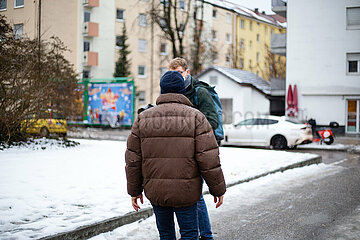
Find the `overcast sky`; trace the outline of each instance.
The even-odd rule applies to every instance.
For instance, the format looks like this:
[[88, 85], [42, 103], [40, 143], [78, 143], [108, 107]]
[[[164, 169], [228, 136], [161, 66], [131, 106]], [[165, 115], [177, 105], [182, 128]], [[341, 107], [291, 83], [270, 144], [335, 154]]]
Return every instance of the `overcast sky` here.
[[273, 14], [275, 13], [271, 11], [271, 0], [226, 0], [237, 4], [238, 4], [251, 9], [253, 10], [258, 7], [260, 12], [265, 11], [267, 15], [268, 14]]

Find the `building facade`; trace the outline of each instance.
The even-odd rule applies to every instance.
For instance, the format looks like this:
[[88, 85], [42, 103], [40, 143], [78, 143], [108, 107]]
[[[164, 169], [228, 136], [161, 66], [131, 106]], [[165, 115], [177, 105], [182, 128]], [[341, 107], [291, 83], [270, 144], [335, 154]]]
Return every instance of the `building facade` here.
[[[298, 93], [298, 106], [299, 110], [297, 118], [304, 121], [313, 118], [321, 125], [328, 125], [332, 121], [337, 121], [346, 133], [360, 133], [360, 26], [360, 0], [348, 0], [344, 1], [328, 0], [311, 1], [307, 0], [299, 1], [289, 0], [286, 7], [288, 20], [287, 39], [287, 85], [297, 85]], [[305, 12], [312, 17], [311, 21], [303, 18]]]
[[[127, 30], [131, 67], [131, 77], [135, 79], [136, 95], [135, 108], [154, 102], [160, 93], [159, 82], [160, 77], [167, 69], [169, 61], [173, 58], [171, 42], [165, 36], [159, 25], [152, 21], [150, 14], [152, 8], [159, 9], [169, 1], [157, 0], [52, 0], [0, 0], [0, 14], [5, 15], [13, 25], [18, 35], [26, 35], [31, 38], [49, 39], [53, 35], [58, 36], [70, 50], [65, 53], [68, 60], [73, 63], [80, 78], [104, 79], [113, 77], [116, 62], [119, 56], [120, 43], [119, 41], [124, 25]], [[251, 10], [226, 1], [209, 0], [204, 2], [204, 8], [197, 11], [195, 22], [193, 15], [195, 7], [202, 5], [201, 1], [192, 1], [190, 5], [188, 0], [175, 0], [178, 5], [177, 15], [181, 24], [185, 23], [186, 17], [189, 13], [189, 19], [183, 35], [184, 55], [191, 63], [194, 41], [193, 29], [198, 26], [199, 21], [203, 21], [203, 32], [201, 37], [202, 49], [201, 58], [202, 70], [212, 66], [235, 67], [250, 71], [267, 80], [271, 68], [266, 59], [266, 46], [270, 46], [271, 33], [285, 31], [285, 25], [274, 18], [256, 10]], [[280, 61], [286, 61], [283, 57]]]

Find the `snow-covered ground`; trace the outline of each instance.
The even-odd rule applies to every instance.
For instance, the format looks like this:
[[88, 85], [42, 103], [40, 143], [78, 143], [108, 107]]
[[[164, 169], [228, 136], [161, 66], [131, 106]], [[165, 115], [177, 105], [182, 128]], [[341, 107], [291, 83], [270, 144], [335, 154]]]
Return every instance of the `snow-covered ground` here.
[[[109, 218], [122, 215], [132, 211], [130, 198], [127, 194], [126, 187], [124, 152], [126, 148], [126, 142], [116, 141], [78, 140], [81, 145], [70, 148], [63, 148], [55, 145], [37, 148], [21, 147], [6, 149], [0, 152], [0, 239], [21, 239], [38, 238], [74, 229], [81, 226]], [[244, 179], [307, 159], [316, 156], [312, 154], [294, 153], [279, 151], [238, 148], [220, 148], [221, 161], [226, 181], [230, 183]], [[149, 201], [145, 201], [143, 207], [150, 207]]]
[[[313, 181], [335, 173], [343, 168], [335, 164], [331, 165], [320, 164], [318, 165], [313, 165], [277, 173], [229, 188], [224, 197], [224, 203], [220, 208], [216, 209], [213, 201], [213, 197], [209, 195], [205, 195], [204, 198], [208, 208], [210, 219], [217, 219], [217, 215], [225, 215], [229, 212], [234, 210], [234, 207], [243, 208], [254, 205], [268, 198], [273, 194], [287, 191], [289, 187], [294, 187], [299, 186], [309, 181]], [[90, 239], [91, 240], [128, 240], [149, 239], [147, 240], [159, 239], [158, 232], [156, 226], [155, 217], [153, 214], [150, 218], [129, 224], [118, 228], [110, 232], [101, 234]], [[176, 225], [177, 240], [180, 236], [177, 224]], [[243, 222], [238, 225], [247, 225]], [[217, 228], [212, 230], [216, 232]]]

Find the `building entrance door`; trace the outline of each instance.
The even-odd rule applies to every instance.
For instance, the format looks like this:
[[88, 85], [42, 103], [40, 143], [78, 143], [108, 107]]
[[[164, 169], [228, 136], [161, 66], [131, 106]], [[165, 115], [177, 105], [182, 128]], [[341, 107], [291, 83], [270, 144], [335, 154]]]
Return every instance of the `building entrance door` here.
[[360, 99], [351, 99], [347, 100], [347, 113], [346, 128], [346, 132], [349, 133], [360, 133]]

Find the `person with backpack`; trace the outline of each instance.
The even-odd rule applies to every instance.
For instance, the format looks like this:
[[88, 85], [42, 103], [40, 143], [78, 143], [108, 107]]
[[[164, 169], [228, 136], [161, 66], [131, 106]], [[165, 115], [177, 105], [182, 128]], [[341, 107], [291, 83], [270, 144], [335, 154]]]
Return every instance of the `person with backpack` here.
[[223, 202], [223, 196], [226, 191], [226, 186], [220, 162], [218, 146], [211, 127], [209, 123], [201, 112], [193, 108], [191, 102], [184, 96], [185, 86], [182, 75], [176, 71], [167, 71], [160, 80], [161, 94], [157, 99], [156, 106], [145, 109], [139, 114], [133, 125], [127, 141], [127, 149], [125, 155], [126, 167], [127, 189], [132, 201], [132, 206], [137, 212], [140, 208], [138, 200], [143, 203], [143, 190], [153, 207], [160, 239], [176, 240], [174, 224], [174, 212], [176, 215], [182, 239], [198, 239], [197, 203], [202, 195], [203, 178], [209, 187], [210, 194], [214, 196], [214, 200], [217, 209]]
[[[170, 61], [168, 68], [171, 71], [177, 71], [183, 76], [186, 90], [185, 95], [190, 101], [196, 109], [203, 113], [210, 124], [214, 132], [215, 137], [217, 141], [218, 145], [220, 145], [220, 141], [223, 139], [222, 124], [222, 117], [221, 104], [219, 99], [217, 99], [218, 104], [220, 104], [220, 109], [218, 112], [215, 103], [211, 94], [209, 91], [211, 87], [205, 83], [197, 80], [192, 77], [186, 60], [182, 58], [177, 57]], [[209, 240], [213, 239], [210, 222], [206, 205], [202, 194], [200, 199], [197, 204], [198, 214], [198, 220], [200, 236], [200, 240]], [[217, 134], [218, 131], [221, 134]]]

